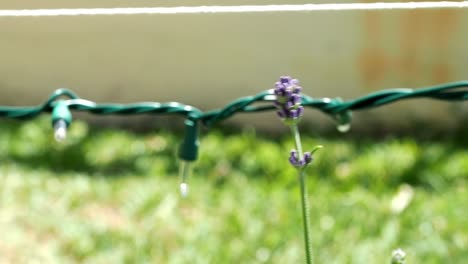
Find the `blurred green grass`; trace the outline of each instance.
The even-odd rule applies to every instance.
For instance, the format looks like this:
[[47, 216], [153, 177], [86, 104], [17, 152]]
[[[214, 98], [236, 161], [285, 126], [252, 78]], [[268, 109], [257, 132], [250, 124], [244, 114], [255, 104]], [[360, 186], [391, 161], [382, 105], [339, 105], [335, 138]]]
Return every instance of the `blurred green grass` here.
[[[66, 142], [62, 144], [54, 143], [49, 120], [42, 118], [34, 121], [22, 122], [3, 121], [0, 125], [0, 231], [0, 263], [135, 263], [303, 263], [304, 257], [298, 186], [295, 172], [286, 161], [293, 142], [289, 139], [268, 139], [249, 130], [234, 136], [212, 131], [202, 137], [200, 159], [194, 164], [194, 174], [190, 179], [190, 196], [186, 199], [179, 198], [176, 153], [181, 138], [167, 131], [139, 134], [118, 130], [93, 129], [81, 122], [74, 122]], [[305, 147], [321, 144], [326, 147], [317, 154], [313, 165], [308, 169], [312, 219], [313, 247], [317, 263], [388, 263], [393, 249], [401, 246], [408, 254], [408, 263], [464, 263], [468, 257], [468, 187], [468, 147], [458, 141], [420, 141], [409, 138], [374, 140], [359, 139], [349, 140], [315, 138], [303, 133]], [[405, 194], [409, 202], [405, 205]]]

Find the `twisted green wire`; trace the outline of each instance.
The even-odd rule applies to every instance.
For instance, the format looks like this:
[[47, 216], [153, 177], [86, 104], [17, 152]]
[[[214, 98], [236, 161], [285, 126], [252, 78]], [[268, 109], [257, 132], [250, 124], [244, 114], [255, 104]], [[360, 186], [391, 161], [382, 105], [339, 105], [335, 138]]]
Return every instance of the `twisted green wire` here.
[[[275, 98], [271, 90], [265, 91], [253, 96], [241, 97], [222, 108], [204, 112], [195, 107], [176, 102], [163, 103], [151, 102], [144, 102], [129, 104], [100, 104], [81, 98], [71, 91], [64, 89], [58, 89], [42, 104], [37, 106], [19, 107], [0, 106], [0, 117], [4, 117], [16, 119], [24, 119], [36, 117], [42, 113], [51, 113], [60, 97], [66, 97], [65, 102], [70, 110], [83, 111], [101, 115], [115, 114], [120, 115], [128, 115], [148, 113], [155, 114], [175, 114], [182, 115], [195, 122], [200, 121], [206, 126], [210, 127], [238, 113], [247, 112], [245, 113], [276, 110], [272, 102]], [[353, 100], [343, 101], [338, 98], [314, 98], [306, 95], [302, 95], [302, 102], [304, 106], [319, 110], [335, 118], [342, 116], [355, 110], [362, 110], [377, 107], [402, 100], [417, 98], [425, 98], [448, 101], [459, 101], [468, 100], [468, 81], [460, 81], [419, 89], [392, 89], [375, 92]], [[260, 102], [270, 102], [265, 105], [252, 105]]]

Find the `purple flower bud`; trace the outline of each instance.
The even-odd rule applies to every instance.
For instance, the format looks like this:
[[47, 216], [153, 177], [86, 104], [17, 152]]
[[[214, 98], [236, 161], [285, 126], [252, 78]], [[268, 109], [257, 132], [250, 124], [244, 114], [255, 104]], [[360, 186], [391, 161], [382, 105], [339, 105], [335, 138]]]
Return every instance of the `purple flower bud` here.
[[291, 77], [287, 76], [282, 76], [281, 78], [280, 76], [280, 81], [282, 84], [286, 84], [290, 82], [291, 81]]
[[305, 152], [304, 155], [305, 164], [307, 165], [307, 164], [311, 163], [311, 162], [313, 159], [312, 154], [309, 152]]
[[277, 96], [283, 96], [283, 90], [280, 88], [275, 88], [274, 90], [274, 94]]
[[[303, 107], [301, 106], [302, 98], [300, 94], [301, 88], [302, 87], [298, 86], [299, 81], [288, 76], [281, 76], [279, 82], [275, 83], [274, 93], [276, 96], [275, 106], [278, 108], [278, 116], [283, 119], [286, 123], [293, 124], [297, 122], [303, 113]], [[294, 122], [287, 122], [292, 121]]]
[[286, 118], [287, 115], [283, 109], [279, 110], [278, 109], [277, 113], [280, 118]]
[[299, 162], [297, 155], [297, 151], [293, 149], [290, 154], [289, 161], [293, 166], [298, 166]]
[[290, 100], [292, 104], [297, 105], [295, 104], [300, 104], [301, 102], [301, 97], [297, 94], [292, 94], [291, 96], [291, 100]]
[[304, 111], [304, 107], [301, 105], [299, 105], [297, 109], [297, 113], [298, 117], [301, 117], [302, 116]]
[[298, 117], [298, 111], [295, 109], [293, 109], [289, 111], [289, 118], [293, 119], [297, 119]]
[[303, 88], [299, 86], [295, 86], [293, 92], [297, 94], [300, 94], [302, 89]]
[[296, 150], [294, 149], [292, 149], [290, 154], [289, 161], [291, 164], [292, 165], [296, 167], [303, 167], [307, 165], [312, 162], [313, 158], [311, 152], [306, 152], [303, 157], [298, 157], [298, 154]]

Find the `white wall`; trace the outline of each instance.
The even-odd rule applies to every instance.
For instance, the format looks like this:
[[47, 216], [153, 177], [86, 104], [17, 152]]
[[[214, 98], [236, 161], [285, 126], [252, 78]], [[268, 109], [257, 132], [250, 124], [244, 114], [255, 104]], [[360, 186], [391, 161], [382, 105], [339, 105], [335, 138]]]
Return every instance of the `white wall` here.
[[[270, 88], [280, 75], [289, 74], [301, 80], [307, 94], [316, 97], [340, 97], [348, 99], [382, 89], [396, 87], [418, 87], [458, 80], [467, 79], [468, 59], [468, 9], [446, 9], [440, 10], [388, 11], [361, 11], [286, 13], [161, 15], [0, 18], [0, 104], [14, 105], [35, 104], [42, 102], [55, 88], [66, 87], [91, 100], [121, 102], [144, 101], [179, 101], [207, 109], [221, 106], [234, 99]], [[434, 103], [415, 104], [403, 103], [358, 115], [358, 124], [373, 118], [382, 118], [391, 125], [407, 125], [415, 119], [433, 120], [443, 126], [455, 126], [460, 109], [468, 113], [467, 103], [452, 104]], [[282, 1], [131, 1], [50, 1], [0, 1], [0, 9], [44, 8], [169, 6], [215, 4], [270, 4]], [[241, 120], [261, 126], [269, 126], [271, 114], [262, 114]], [[303, 3], [308, 1], [283, 1], [283, 3]], [[312, 115], [315, 120], [322, 120], [322, 115]]]

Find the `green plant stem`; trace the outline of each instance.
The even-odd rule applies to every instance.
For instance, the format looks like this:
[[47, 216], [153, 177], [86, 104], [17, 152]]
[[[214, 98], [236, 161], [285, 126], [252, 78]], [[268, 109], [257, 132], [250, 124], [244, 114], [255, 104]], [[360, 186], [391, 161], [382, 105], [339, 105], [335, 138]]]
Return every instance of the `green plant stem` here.
[[[299, 179], [301, 195], [302, 216], [303, 218], [304, 234], [305, 248], [307, 264], [312, 264], [312, 250], [311, 245], [310, 222], [310, 212], [309, 208], [308, 195], [306, 181], [305, 168], [303, 167], [298, 169], [299, 175]], [[295, 124], [290, 127], [295, 140], [295, 144], [298, 152], [299, 158], [303, 158], [301, 139], [300, 141], [300, 136], [297, 124]]]
[[306, 177], [305, 173], [304, 168], [300, 168], [302, 169], [299, 169], [299, 178], [301, 194], [302, 215], [303, 219], [304, 231], [304, 237], [306, 254], [307, 264], [312, 264], [312, 250], [311, 245], [310, 222], [310, 212], [309, 208], [308, 195], [306, 181]]
[[295, 142], [296, 147], [298, 152], [299, 158], [302, 158], [303, 156], [302, 146], [301, 142], [300, 135], [297, 124], [293, 124], [295, 125], [291, 125], [291, 131], [293, 135]]

